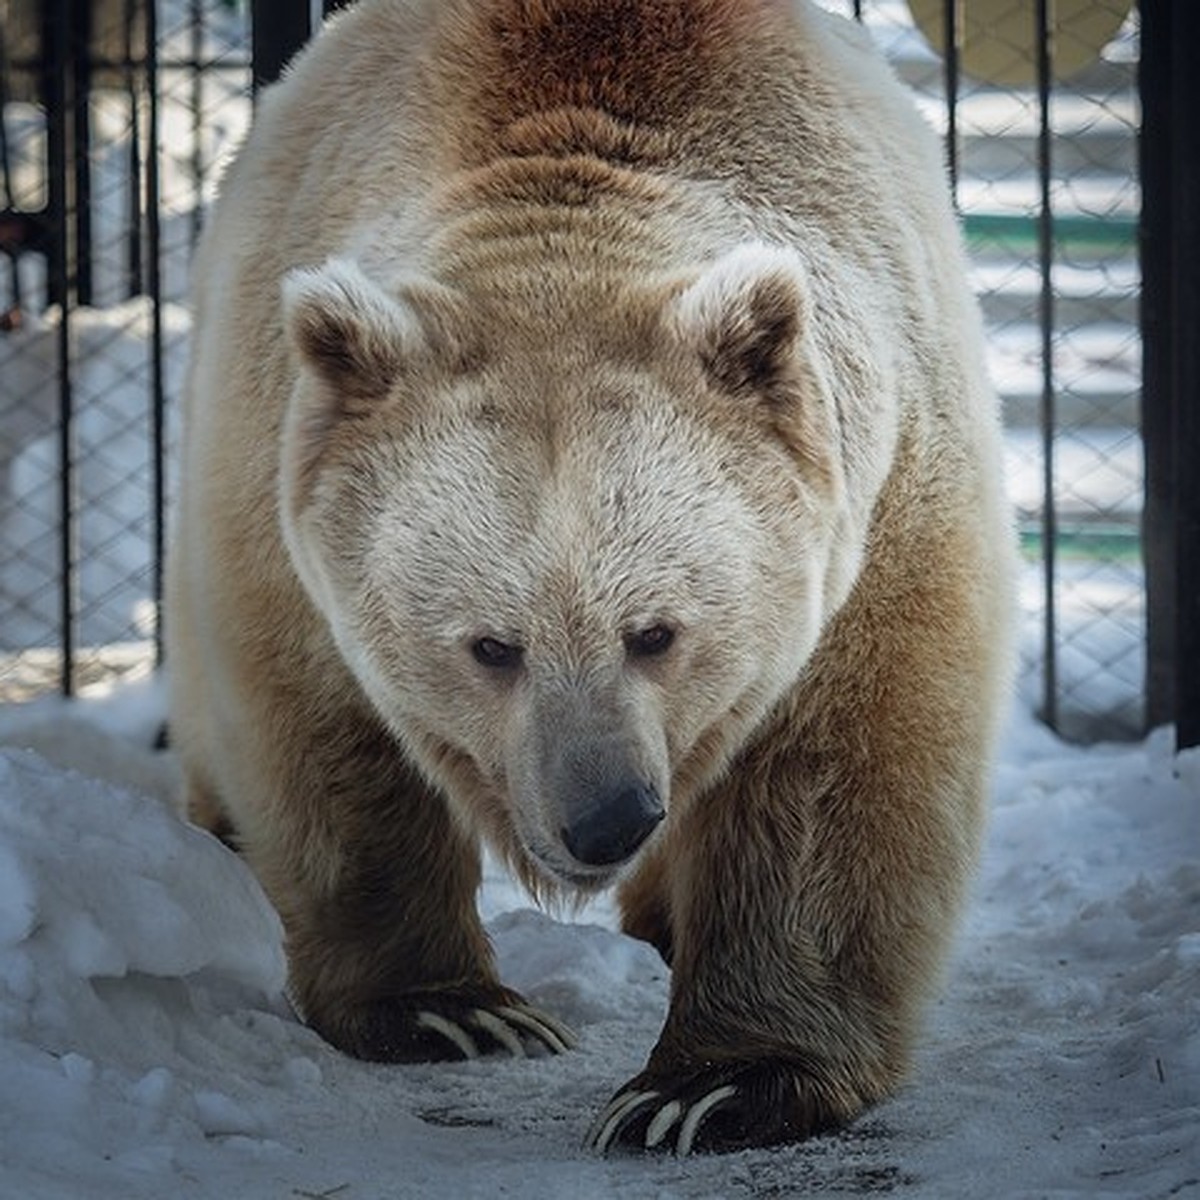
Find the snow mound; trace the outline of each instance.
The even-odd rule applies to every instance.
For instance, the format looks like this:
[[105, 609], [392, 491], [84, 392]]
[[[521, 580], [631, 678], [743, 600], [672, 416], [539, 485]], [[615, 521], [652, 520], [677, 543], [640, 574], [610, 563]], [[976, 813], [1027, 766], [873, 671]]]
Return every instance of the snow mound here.
[[[26, 1166], [52, 1172], [78, 1160], [82, 1150], [145, 1168], [170, 1162], [171, 1150], [146, 1145], [148, 1136], [169, 1131], [171, 1139], [257, 1129], [253, 1112], [195, 1073], [190, 1083], [179, 1077], [177, 1063], [190, 1058], [189, 1045], [206, 1023], [240, 1023], [249, 1042], [257, 1021], [282, 1019], [285, 969], [280, 922], [246, 867], [214, 838], [182, 822], [165, 804], [50, 766], [29, 751], [0, 751], [0, 1069], [5, 1097], [19, 1100], [23, 1135], [4, 1147], [4, 1171]], [[206, 1075], [236, 1074], [242, 1055], [211, 1063]], [[0, 1187], [5, 1196], [43, 1195], [42, 1189], [14, 1192]]]
[[[7, 869], [0, 870], [0, 950], [6, 979], [33, 970], [42, 993], [87, 988], [99, 979], [177, 978], [214, 987], [229, 985], [266, 997], [280, 993], [286, 976], [280, 922], [248, 869], [213, 837], [185, 823], [161, 803], [78, 776], [64, 776], [29, 751], [0, 751], [0, 850]], [[36, 1004], [26, 1015], [35, 1021], [40, 1011]]]

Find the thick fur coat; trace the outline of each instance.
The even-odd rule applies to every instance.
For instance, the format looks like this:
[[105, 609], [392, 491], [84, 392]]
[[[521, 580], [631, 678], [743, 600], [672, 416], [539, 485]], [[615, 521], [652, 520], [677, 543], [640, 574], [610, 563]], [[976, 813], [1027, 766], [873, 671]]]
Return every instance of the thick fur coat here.
[[179, 508], [168, 579], [172, 718], [192, 814], [240, 845], [285, 918], [294, 994], [306, 1020], [348, 1053], [390, 1061], [455, 1056], [534, 1042], [565, 1050], [571, 1034], [500, 984], [474, 905], [483, 838], [539, 893], [619, 886], [627, 930], [656, 944], [673, 967], [670, 1014], [646, 1067], [597, 1119], [592, 1144], [695, 1150], [791, 1141], [849, 1120], [898, 1084], [977, 848], [989, 755], [1008, 676], [1011, 539], [1001, 488], [998, 420], [937, 147], [901, 88], [852, 24], [791, 0], [363, 0], [329, 27], [267, 95], [206, 231], [198, 263]]

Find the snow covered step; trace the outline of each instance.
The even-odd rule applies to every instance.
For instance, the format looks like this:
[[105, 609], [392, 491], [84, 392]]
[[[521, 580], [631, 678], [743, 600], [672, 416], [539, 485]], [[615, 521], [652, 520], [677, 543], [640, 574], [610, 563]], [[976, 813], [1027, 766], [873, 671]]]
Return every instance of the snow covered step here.
[[[1104, 236], [1110, 243], [1129, 247], [1132, 254], [1130, 231], [1140, 213], [1141, 193], [1136, 180], [1129, 176], [1116, 173], [1091, 173], [1051, 181], [1050, 210], [1055, 217], [1092, 223], [1068, 228], [1079, 241], [1083, 232], [1090, 228], [1094, 237]], [[964, 216], [1030, 218], [1041, 212], [1041, 185], [1035, 171], [1002, 180], [983, 180], [969, 176], [960, 176], [957, 194], [959, 209]]]
[[[1084, 136], [1058, 134], [1051, 139], [1050, 171], [1051, 177], [1069, 180], [1081, 174], [1110, 172], [1128, 177], [1136, 174], [1136, 126], [1130, 125]], [[1039, 149], [1036, 133], [1026, 136], [1003, 135], [981, 137], [969, 125], [959, 124], [960, 144], [958, 165], [960, 173], [980, 179], [1003, 180], [1016, 173], [1038, 171]]]
[[[1139, 417], [1141, 374], [1141, 346], [1136, 325], [1098, 322], [1088, 326], [1056, 332], [1052, 348], [1056, 397], [1056, 418], [1059, 428], [1086, 426], [1123, 426], [1136, 433]], [[1043, 392], [1041, 329], [1034, 321], [988, 329], [987, 355], [990, 376], [1003, 399], [1005, 420], [1010, 427], [1038, 426]]]
[[[1075, 430], [1061, 435], [1054, 440], [1055, 490], [1055, 510], [1061, 522], [1087, 524], [1101, 521], [1135, 531], [1140, 516], [1143, 479], [1143, 452], [1136, 429], [1107, 427]], [[1043, 506], [1043, 452], [1040, 432], [1034, 429], [1008, 429], [1005, 440], [1005, 477], [1008, 496], [1021, 514], [1039, 513]]]
[[[1131, 143], [1140, 120], [1134, 87], [1136, 76], [1131, 72], [1117, 89], [1100, 93], [1056, 92], [1051, 95], [1050, 118], [1052, 134], [1058, 138], [1094, 140], [1097, 145], [1118, 136]], [[1035, 145], [1039, 137], [1041, 116], [1038, 99], [1034, 91], [1012, 91], [1004, 89], [981, 89], [960, 96], [956, 108], [956, 125], [960, 136], [966, 139], [997, 139], [1013, 144], [1023, 141]], [[943, 97], [918, 96], [917, 103], [923, 113], [939, 132], [946, 132], [948, 119]], [[1035, 152], [1029, 161], [1037, 161]]]
[[[1140, 390], [1117, 392], [1066, 390], [1059, 388], [1055, 397], [1055, 421], [1057, 429], [1066, 430], [1094, 427], [1119, 427], [1136, 432], [1140, 414]], [[1042, 399], [1040, 384], [1035, 387], [1031, 385], [1028, 389], [999, 388], [1005, 426], [1011, 429], [1040, 428]]]
[[[1089, 263], [1057, 262], [1052, 268], [1053, 314], [1056, 327], [1069, 330], [1098, 323], [1128, 327], [1135, 337], [1139, 322], [1140, 270], [1133, 258]], [[979, 298], [989, 327], [1000, 328], [1016, 323], [1037, 322], [1040, 318], [1042, 279], [1036, 262], [993, 258], [975, 258], [970, 273], [972, 286]]]

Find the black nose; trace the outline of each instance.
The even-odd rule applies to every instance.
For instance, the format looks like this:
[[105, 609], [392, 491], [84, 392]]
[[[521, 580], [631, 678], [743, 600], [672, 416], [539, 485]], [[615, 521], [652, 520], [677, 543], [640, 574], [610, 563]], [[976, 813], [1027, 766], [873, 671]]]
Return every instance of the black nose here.
[[665, 810], [653, 785], [639, 783], [622, 790], [592, 806], [575, 822], [562, 830], [562, 840], [573, 857], [581, 863], [592, 866], [607, 866], [622, 862], [631, 857], [649, 836], [665, 816]]

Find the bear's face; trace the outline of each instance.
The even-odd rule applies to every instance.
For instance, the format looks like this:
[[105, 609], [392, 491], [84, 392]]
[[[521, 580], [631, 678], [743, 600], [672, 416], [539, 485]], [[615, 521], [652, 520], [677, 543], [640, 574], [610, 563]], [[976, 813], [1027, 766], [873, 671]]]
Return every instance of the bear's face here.
[[711, 779], [798, 676], [829, 611], [832, 537], [839, 490], [826, 398], [815, 375], [800, 369], [802, 291], [785, 252], [759, 250], [722, 264], [659, 303], [649, 349], [620, 361], [563, 347], [507, 354], [463, 348], [447, 296], [431, 284], [393, 300], [346, 263], [300, 274], [288, 284], [287, 317], [304, 365], [286, 422], [281, 504], [286, 535], [298, 573], [332, 630], [342, 655], [378, 711], [467, 822], [525, 868], [576, 887], [603, 886], [632, 856], [665, 815]]

